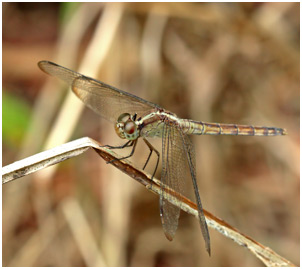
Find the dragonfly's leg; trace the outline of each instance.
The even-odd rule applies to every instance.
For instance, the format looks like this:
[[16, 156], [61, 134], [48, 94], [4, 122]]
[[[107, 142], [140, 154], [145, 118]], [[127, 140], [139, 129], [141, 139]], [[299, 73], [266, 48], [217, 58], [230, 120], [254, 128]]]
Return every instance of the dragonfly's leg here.
[[[133, 147], [131, 153], [127, 156], [119, 158], [116, 158], [106, 163], [111, 163], [117, 161], [117, 160], [121, 160], [129, 158], [132, 156], [135, 150], [137, 144], [137, 140], [130, 141], [130, 139], [125, 145], [124, 143], [124, 147], [134, 146]], [[127, 145], [128, 143], [132, 145]], [[132, 143], [129, 143], [130, 142]]]
[[103, 147], [108, 147], [110, 149], [122, 149], [124, 148], [133, 146], [133, 141], [129, 140], [126, 142], [126, 143], [120, 146], [114, 146], [106, 145]]
[[145, 169], [149, 161], [153, 151], [153, 149], [149, 147], [149, 144], [148, 146], [150, 151], [147, 159], [143, 167], [143, 171]]
[[157, 159], [156, 166], [152, 175], [151, 180], [152, 180], [157, 170], [159, 162], [160, 155], [158, 151], [144, 138], [145, 139], [143, 139], [145, 143], [146, 143], [150, 150], [150, 152], [145, 164], [143, 168], [143, 171], [147, 165], [149, 161], [153, 151], [157, 154]]

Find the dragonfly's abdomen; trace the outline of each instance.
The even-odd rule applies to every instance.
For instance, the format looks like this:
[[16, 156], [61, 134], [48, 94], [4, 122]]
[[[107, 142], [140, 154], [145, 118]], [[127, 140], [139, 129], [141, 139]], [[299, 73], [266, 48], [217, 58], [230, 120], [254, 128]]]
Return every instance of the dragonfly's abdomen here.
[[190, 120], [183, 120], [182, 127], [183, 125], [184, 130], [187, 134], [206, 135], [232, 135], [255, 136], [270, 136], [285, 135], [287, 134], [285, 129], [273, 127], [262, 127], [245, 125], [229, 124], [209, 123], [192, 121]]

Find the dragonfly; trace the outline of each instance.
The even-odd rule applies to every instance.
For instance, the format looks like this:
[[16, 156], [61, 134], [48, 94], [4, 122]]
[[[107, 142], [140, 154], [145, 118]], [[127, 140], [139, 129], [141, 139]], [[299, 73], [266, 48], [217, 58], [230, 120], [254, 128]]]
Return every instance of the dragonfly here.
[[[84, 104], [102, 117], [108, 120], [114, 124], [117, 135], [121, 138], [128, 141], [122, 146], [112, 147], [119, 148], [132, 147], [131, 153], [120, 159], [125, 159], [131, 157], [134, 153], [138, 139], [142, 138], [149, 148], [150, 152], [147, 160], [143, 168], [145, 168], [153, 151], [157, 154], [157, 163], [151, 179], [153, 179], [159, 162], [160, 154], [147, 139], [152, 138], [162, 138], [162, 167], [160, 185], [160, 216], [165, 236], [171, 241], [173, 239], [177, 229], [180, 212], [181, 194], [183, 194], [186, 187], [185, 181], [189, 178], [191, 178], [196, 201], [200, 226], [205, 243], [205, 247], [209, 255], [211, 252], [209, 232], [198, 189], [196, 173], [196, 161], [194, 147], [189, 136], [192, 135], [231, 135], [254, 136], [277, 136], [286, 134], [286, 130], [281, 128], [271, 127], [261, 127], [246, 125], [214, 123], [210, 123], [188, 119], [181, 119], [177, 115], [162, 108], [158, 105], [99, 81], [49, 61], [41, 61], [37, 64], [41, 70], [66, 82], [78, 98], [82, 100]], [[172, 194], [175, 197], [174, 202], [168, 201], [168, 196]]]

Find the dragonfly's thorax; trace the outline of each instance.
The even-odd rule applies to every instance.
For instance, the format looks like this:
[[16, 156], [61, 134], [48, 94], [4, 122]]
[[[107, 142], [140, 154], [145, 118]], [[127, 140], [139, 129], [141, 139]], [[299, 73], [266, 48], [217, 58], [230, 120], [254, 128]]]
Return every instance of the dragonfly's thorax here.
[[162, 137], [163, 132], [165, 123], [166, 124], [175, 124], [175, 122], [178, 119], [176, 115], [172, 113], [162, 110], [157, 110], [140, 119], [137, 123], [141, 131], [140, 135], [144, 137], [151, 137], [149, 138], [158, 137]]
[[123, 139], [132, 140], [136, 140], [139, 136], [139, 131], [138, 126], [135, 120], [136, 115], [133, 116], [128, 113], [124, 113], [120, 115], [115, 125], [115, 130], [119, 137]]

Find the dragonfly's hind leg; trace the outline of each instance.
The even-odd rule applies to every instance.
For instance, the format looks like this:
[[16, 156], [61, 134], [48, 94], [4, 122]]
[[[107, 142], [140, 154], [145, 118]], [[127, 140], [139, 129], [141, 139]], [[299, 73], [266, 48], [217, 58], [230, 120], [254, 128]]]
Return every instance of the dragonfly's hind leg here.
[[144, 138], [145, 139], [143, 139], [145, 143], [146, 143], [150, 150], [149, 156], [148, 157], [143, 168], [143, 170], [145, 169], [149, 161], [153, 151], [157, 154], [157, 159], [156, 166], [152, 175], [151, 180], [153, 180], [153, 178], [157, 170], [159, 162], [160, 155], [158, 151]]

